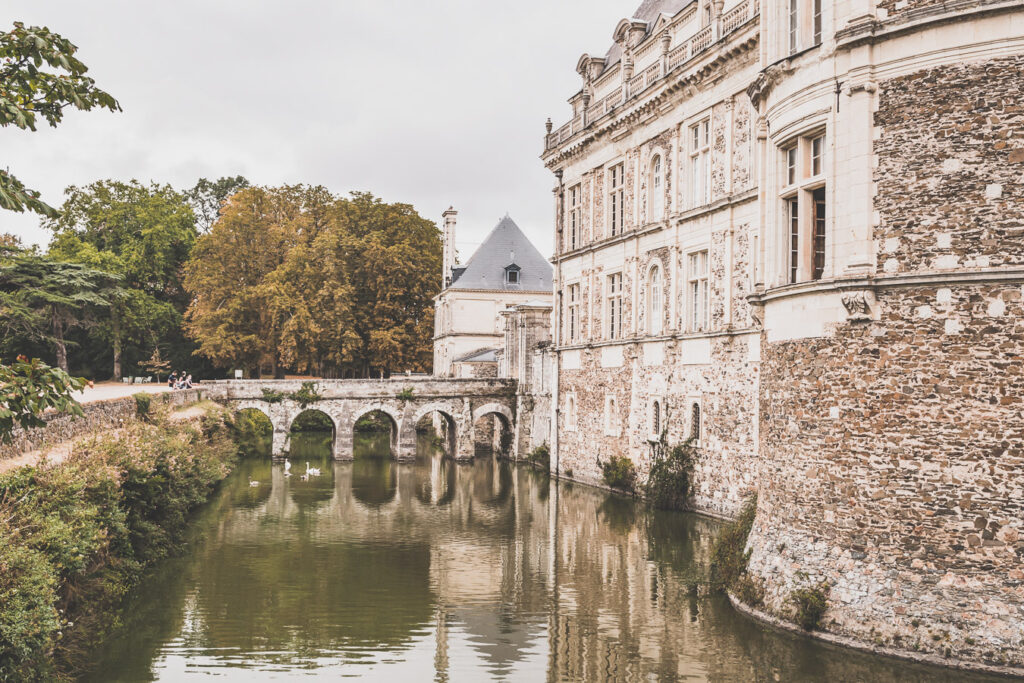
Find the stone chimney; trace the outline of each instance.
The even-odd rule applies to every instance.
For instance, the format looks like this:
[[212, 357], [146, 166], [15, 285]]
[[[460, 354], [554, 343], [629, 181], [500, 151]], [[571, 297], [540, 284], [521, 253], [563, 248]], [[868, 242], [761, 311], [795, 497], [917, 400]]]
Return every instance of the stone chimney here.
[[451, 284], [452, 278], [452, 270], [456, 263], [456, 255], [455, 232], [457, 212], [451, 207], [442, 214], [444, 223], [443, 242], [443, 256], [442, 289], [446, 288]]

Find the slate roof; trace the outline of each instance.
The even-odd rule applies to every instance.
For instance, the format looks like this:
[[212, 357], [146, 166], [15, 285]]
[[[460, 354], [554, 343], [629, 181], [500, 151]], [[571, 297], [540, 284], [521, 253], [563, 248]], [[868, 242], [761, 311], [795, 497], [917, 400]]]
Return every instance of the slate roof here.
[[478, 349], [455, 359], [453, 362], [497, 362], [497, 352], [501, 349], [493, 348], [486, 348], [482, 349]]
[[[453, 289], [461, 289], [519, 291], [551, 291], [553, 274], [551, 265], [534, 246], [511, 218], [506, 215], [494, 228], [465, 265], [453, 269], [454, 282], [449, 286]], [[520, 284], [509, 284], [505, 282], [505, 269], [512, 264], [520, 268]]]
[[[648, 33], [660, 14], [666, 14], [673, 17], [682, 9], [695, 0], [644, 0], [629, 18], [648, 22]], [[605, 71], [609, 68], [621, 61], [622, 54], [621, 47], [614, 42], [606, 55]]]

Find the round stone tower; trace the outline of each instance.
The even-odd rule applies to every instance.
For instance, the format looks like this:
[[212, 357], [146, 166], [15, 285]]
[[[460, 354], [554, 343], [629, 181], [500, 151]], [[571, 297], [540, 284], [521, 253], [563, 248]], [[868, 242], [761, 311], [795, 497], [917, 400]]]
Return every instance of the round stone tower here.
[[773, 0], [761, 12], [762, 71], [748, 92], [758, 109], [764, 235], [755, 305], [763, 310], [759, 504], [751, 538], [749, 572], [765, 588], [764, 610], [792, 616], [798, 589], [819, 589], [829, 600], [820, 628], [854, 644], [975, 666], [1024, 668], [1024, 102], [1024, 3], [987, 0], [848, 0], [837, 2]]

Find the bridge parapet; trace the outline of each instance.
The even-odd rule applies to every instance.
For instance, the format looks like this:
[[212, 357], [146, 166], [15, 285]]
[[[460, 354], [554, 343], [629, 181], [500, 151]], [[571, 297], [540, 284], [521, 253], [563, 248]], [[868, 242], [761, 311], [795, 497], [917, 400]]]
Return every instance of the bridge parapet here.
[[[392, 423], [392, 456], [400, 460], [413, 460], [416, 455], [416, 428], [418, 421], [428, 414], [439, 414], [450, 457], [460, 460], [472, 460], [476, 437], [474, 423], [488, 415], [511, 434], [515, 431], [516, 411], [516, 382], [512, 380], [488, 379], [453, 379], [400, 377], [386, 380], [224, 380], [202, 383], [208, 397], [238, 409], [256, 409], [267, 415], [273, 426], [273, 457], [285, 457], [292, 423], [304, 410], [318, 410], [329, 416], [335, 427], [333, 453], [335, 460], [350, 460], [353, 456], [354, 426], [359, 419], [371, 412], [378, 411], [388, 416]], [[317, 398], [313, 401], [295, 395], [311, 381]]]

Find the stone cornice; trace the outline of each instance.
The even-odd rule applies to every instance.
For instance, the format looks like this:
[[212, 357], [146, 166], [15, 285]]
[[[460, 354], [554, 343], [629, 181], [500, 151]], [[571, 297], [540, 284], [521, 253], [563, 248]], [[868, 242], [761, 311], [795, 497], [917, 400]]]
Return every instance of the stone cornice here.
[[648, 336], [634, 336], [611, 340], [597, 340], [559, 346], [554, 349], [559, 352], [592, 349], [615, 346], [631, 346], [649, 343], [683, 341], [688, 340], [746, 336], [761, 333], [760, 328], [752, 327], [735, 328], [701, 333], [678, 332], [654, 337]]
[[893, 275], [845, 277], [806, 282], [772, 288], [763, 292], [747, 295], [747, 301], [754, 305], [763, 305], [768, 302], [790, 297], [818, 293], [841, 293], [856, 290], [871, 290], [889, 288], [905, 288], [922, 286], [971, 285], [998, 283], [1024, 283], [1024, 266], [1008, 266], [1003, 268], [965, 269], [954, 271], [936, 271]]
[[853, 23], [835, 33], [836, 50], [846, 50], [860, 45], [873, 43], [939, 23], [960, 22], [965, 20], [967, 16], [985, 13], [996, 13], [1024, 9], [1024, 0], [946, 0], [934, 5], [900, 12], [892, 18], [880, 20], [868, 16]]
[[[591, 142], [598, 138], [621, 129], [628, 129], [649, 115], [657, 115], [667, 105], [676, 103], [691, 96], [701, 84], [710, 79], [727, 62], [755, 49], [759, 42], [759, 34], [757, 30], [750, 31], [757, 26], [756, 16], [749, 21], [748, 30], [738, 30], [717, 45], [694, 57], [690, 62], [677, 66], [647, 98], [635, 98], [631, 101], [620, 105], [600, 119], [596, 120], [590, 125], [561, 146], [548, 150], [540, 156], [546, 167], [551, 169], [575, 157], [582, 155]], [[678, 71], [678, 76], [672, 77]]]

